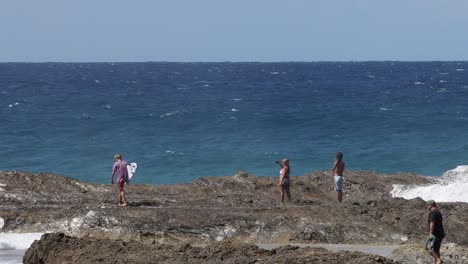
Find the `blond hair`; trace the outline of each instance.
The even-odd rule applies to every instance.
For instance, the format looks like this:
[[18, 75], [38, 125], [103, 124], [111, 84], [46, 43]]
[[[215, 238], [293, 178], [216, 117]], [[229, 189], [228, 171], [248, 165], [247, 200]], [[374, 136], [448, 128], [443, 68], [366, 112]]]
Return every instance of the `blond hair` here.
[[118, 159], [121, 160], [122, 158], [121, 154], [117, 153], [116, 155], [115, 153], [114, 159]]

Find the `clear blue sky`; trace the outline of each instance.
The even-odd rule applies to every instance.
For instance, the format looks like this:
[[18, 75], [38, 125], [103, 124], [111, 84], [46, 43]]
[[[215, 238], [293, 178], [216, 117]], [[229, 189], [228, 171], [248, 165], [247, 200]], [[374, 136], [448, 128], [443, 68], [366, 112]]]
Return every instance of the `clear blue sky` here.
[[378, 60], [468, 60], [468, 0], [460, 0], [290, 0], [99, 0], [0, 0], [0, 61], [26, 61], [30, 62], [53, 61], [116, 61], [323, 61]]

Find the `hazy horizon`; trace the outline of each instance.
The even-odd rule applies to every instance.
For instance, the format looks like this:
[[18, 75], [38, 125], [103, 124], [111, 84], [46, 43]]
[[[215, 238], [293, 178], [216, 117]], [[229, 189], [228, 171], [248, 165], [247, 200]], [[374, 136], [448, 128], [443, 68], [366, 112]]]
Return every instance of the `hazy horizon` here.
[[0, 27], [4, 36], [0, 45], [0, 62], [244, 62], [294, 62], [347, 61], [468, 61], [468, 36], [465, 28], [468, 23], [468, 1], [456, 0], [448, 2], [417, 0], [411, 1], [397, 0], [390, 2], [367, 0], [350, 1], [344, 0], [319, 0], [315, 1], [299, 0], [288, 2], [269, 0], [222, 2], [214, 0], [182, 1], [143, 0], [132, 2], [121, 0], [85, 0], [72, 2], [57, 0], [38, 1], [0, 1]]

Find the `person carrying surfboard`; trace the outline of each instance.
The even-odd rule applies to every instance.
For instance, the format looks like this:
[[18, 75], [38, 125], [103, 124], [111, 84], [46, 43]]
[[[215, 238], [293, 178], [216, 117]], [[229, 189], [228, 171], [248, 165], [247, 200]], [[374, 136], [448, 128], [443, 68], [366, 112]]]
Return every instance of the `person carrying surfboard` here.
[[119, 191], [119, 205], [117, 206], [127, 206], [125, 195], [124, 186], [127, 181], [128, 183], [128, 174], [127, 167], [128, 163], [127, 162], [122, 160], [122, 156], [120, 154], [116, 154], [114, 157], [115, 162], [113, 166], [111, 180], [111, 185], [115, 184], [114, 183], [114, 176], [117, 172], [117, 184]]

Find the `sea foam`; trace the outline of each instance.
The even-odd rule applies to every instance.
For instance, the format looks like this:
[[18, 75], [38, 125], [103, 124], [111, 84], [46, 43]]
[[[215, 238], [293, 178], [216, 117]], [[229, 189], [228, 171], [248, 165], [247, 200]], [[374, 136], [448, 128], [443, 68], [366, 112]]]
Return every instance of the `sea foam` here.
[[22, 234], [16, 233], [0, 233], [0, 250], [8, 250], [25, 249], [29, 248], [32, 243], [36, 240], [39, 240], [43, 234], [44, 233], [20, 233]]
[[401, 197], [407, 199], [411, 199], [419, 197], [425, 200], [429, 200], [432, 199], [438, 202], [468, 202], [468, 192], [465, 191], [468, 189], [468, 165], [463, 165], [446, 172], [441, 177], [437, 179], [435, 184], [416, 186], [418, 185], [409, 185], [394, 184], [391, 193], [393, 197]]

